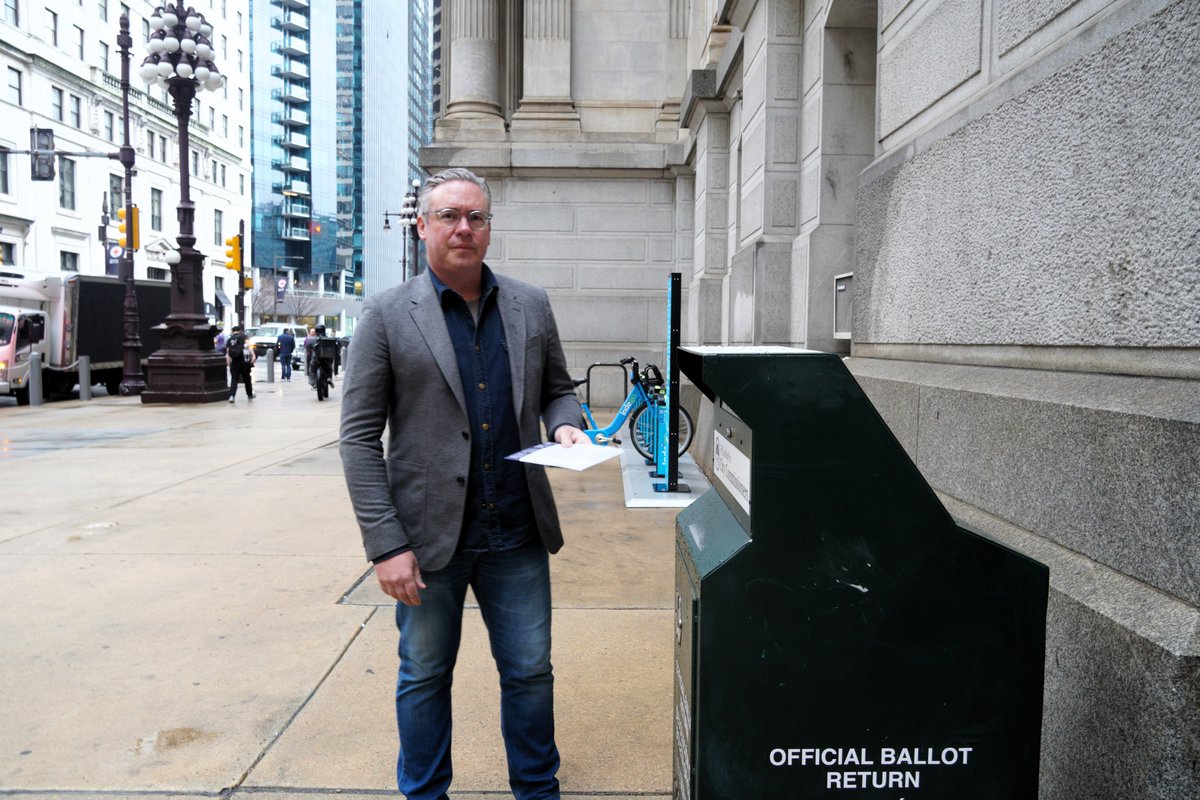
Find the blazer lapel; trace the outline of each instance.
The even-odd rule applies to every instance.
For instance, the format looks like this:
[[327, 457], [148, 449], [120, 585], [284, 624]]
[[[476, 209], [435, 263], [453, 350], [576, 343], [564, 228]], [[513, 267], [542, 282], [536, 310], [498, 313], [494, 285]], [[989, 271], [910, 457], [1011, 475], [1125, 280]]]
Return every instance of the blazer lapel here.
[[498, 307], [501, 313], [510, 369], [511, 385], [515, 417], [519, 422], [524, 399], [525, 385], [525, 343], [527, 338], [525, 313], [522, 303], [515, 297], [501, 283], [498, 300]]
[[449, 387], [453, 393], [465, 418], [467, 411], [455, 351], [447, 329], [444, 314], [430, 280], [426, 276], [417, 294], [412, 300], [410, 314], [431, 352]]

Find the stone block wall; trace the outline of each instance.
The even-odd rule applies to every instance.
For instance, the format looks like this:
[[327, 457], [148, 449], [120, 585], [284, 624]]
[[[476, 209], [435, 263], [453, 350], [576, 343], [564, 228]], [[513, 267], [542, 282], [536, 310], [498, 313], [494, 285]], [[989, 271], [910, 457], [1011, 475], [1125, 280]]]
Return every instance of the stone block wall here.
[[[495, 270], [548, 289], [572, 375], [582, 379], [589, 363], [613, 362], [630, 355], [662, 366], [667, 332], [666, 289], [671, 271], [690, 273], [691, 231], [680, 229], [680, 223], [690, 227], [690, 214], [678, 213], [676, 179], [668, 177], [605, 177], [593, 174], [588, 181], [570, 177], [487, 177], [493, 196], [493, 230], [488, 262]], [[591, 397], [596, 405], [618, 405], [625, 393], [615, 370], [600, 372]]]
[[1062, 800], [1102, 797], [1177, 798], [1200, 795], [1200, 548], [1200, 241], [1195, 234], [1200, 213], [1200, 139], [1193, 135], [1200, 113], [1200, 5], [1172, 0], [1118, 3], [1029, 0], [910, 2], [880, 3], [877, 158], [858, 179], [852, 370], [922, 472], [958, 518], [1051, 567], [1040, 797]]

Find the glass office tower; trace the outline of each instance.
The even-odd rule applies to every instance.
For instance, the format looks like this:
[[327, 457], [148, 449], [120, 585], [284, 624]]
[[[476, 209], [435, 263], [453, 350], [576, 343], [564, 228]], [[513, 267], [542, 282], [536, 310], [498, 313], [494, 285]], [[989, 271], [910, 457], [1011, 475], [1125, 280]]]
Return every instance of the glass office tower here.
[[[403, 5], [386, 0], [252, 0], [253, 156], [255, 165], [252, 258], [261, 280], [273, 284], [285, 276], [290, 295], [261, 309], [258, 317], [314, 322], [340, 314], [339, 328], [353, 327], [347, 316], [356, 316], [356, 296], [373, 294], [401, 281], [401, 228], [383, 232], [383, 212], [399, 210], [405, 189], [418, 173], [417, 150], [431, 138], [427, 0], [405, 0]], [[409, 45], [398, 52], [397, 41]]]

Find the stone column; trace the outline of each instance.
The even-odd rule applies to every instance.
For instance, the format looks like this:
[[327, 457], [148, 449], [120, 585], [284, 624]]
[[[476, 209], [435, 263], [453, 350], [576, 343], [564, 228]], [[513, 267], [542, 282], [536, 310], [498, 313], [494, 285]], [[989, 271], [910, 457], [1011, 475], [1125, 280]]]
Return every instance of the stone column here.
[[[671, 85], [681, 85], [685, 82], [687, 74], [688, 13], [689, 7], [688, 0], [669, 0], [668, 15], [668, 37], [667, 54], [669, 69], [672, 76]], [[664, 99], [660, 106], [655, 122], [655, 141], [669, 143], [678, 140], [680, 132], [680, 97], [670, 97]]]
[[451, 138], [497, 141], [505, 139], [503, 111], [501, 100], [500, 77], [502, 70], [500, 50], [500, 0], [449, 0], [448, 7], [449, 48], [449, 90], [445, 116], [437, 121], [438, 133]]
[[695, 174], [693, 187], [694, 205], [694, 225], [693, 273], [689, 285], [688, 326], [689, 342], [711, 345], [728, 343], [723, 323], [724, 285], [729, 273], [730, 197], [731, 156], [730, 151], [730, 116], [728, 112], [710, 111], [696, 126]]
[[581, 131], [580, 121], [571, 96], [571, 0], [524, 0], [523, 63], [523, 95], [511, 125], [514, 139], [575, 138]]

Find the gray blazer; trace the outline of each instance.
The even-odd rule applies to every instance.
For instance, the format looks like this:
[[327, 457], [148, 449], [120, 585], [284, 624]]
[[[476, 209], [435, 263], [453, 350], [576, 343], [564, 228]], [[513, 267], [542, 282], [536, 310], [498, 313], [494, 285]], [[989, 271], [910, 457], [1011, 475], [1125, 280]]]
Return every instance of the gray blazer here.
[[[369, 560], [409, 544], [422, 570], [442, 569], [453, 556], [461, 531], [470, 461], [469, 423], [456, 357], [437, 295], [428, 275], [423, 274], [367, 300], [353, 336], [347, 373], [342, 385], [340, 451], [349, 492]], [[512, 376], [512, 394], [522, 449], [541, 442], [540, 421], [550, 435], [562, 424], [581, 426], [581, 409], [564, 358], [554, 319], [545, 290], [497, 274], [498, 298]], [[558, 552], [563, 541], [553, 497], [543, 466], [525, 465], [530, 495], [538, 530], [549, 553]], [[387, 425], [386, 455], [381, 441]]]

